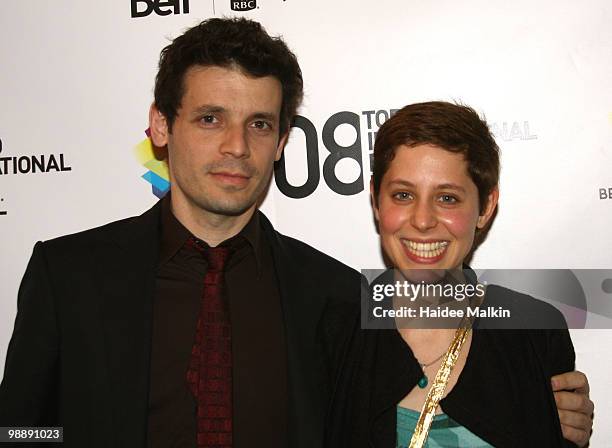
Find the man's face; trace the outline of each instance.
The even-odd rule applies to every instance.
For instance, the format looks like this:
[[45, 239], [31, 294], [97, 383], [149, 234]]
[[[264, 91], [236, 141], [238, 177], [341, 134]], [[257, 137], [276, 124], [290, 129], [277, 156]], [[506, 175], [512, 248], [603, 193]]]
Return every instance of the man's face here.
[[252, 211], [270, 179], [274, 161], [280, 159], [286, 136], [279, 139], [279, 125], [282, 96], [282, 86], [276, 78], [269, 76], [258, 78], [249, 77], [236, 69], [213, 66], [205, 67], [197, 66], [189, 69], [184, 75], [184, 95], [170, 134], [164, 119], [153, 106], [151, 113], [151, 127], [158, 125], [159, 133], [152, 130], [153, 143], [157, 146], [167, 145], [169, 170], [173, 199], [190, 208], [195, 208], [213, 215], [240, 216]]

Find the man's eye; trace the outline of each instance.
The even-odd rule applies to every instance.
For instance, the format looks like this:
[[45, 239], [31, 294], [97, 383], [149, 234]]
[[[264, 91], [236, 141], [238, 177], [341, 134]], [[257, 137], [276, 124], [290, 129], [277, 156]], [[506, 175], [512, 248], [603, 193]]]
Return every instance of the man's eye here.
[[206, 115], [202, 117], [201, 116], [200, 120], [202, 123], [207, 124], [213, 124], [217, 122], [218, 121], [216, 117], [213, 115]]
[[261, 120], [258, 120], [253, 122], [252, 126], [258, 129], [265, 130], [271, 129], [273, 127], [272, 126], [269, 122]]

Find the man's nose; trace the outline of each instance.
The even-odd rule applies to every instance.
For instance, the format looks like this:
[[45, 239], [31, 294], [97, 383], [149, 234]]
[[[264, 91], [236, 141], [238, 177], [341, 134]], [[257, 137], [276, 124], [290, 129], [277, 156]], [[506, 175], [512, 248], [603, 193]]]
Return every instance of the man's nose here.
[[249, 156], [250, 152], [247, 137], [247, 133], [243, 126], [236, 125], [234, 126], [228, 127], [225, 133], [223, 141], [221, 145], [220, 150], [223, 154], [230, 155], [236, 158], [244, 158]]

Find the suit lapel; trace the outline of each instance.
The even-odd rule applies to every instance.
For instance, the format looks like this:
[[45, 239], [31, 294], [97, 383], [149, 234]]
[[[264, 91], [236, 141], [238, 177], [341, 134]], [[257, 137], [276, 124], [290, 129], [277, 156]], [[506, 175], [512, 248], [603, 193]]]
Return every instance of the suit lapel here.
[[108, 235], [109, 245], [98, 254], [98, 283], [102, 300], [100, 309], [103, 326], [103, 335], [108, 369], [109, 389], [116, 446], [136, 447], [145, 445], [147, 430], [152, 316], [156, 268], [159, 248], [160, 202], [141, 216], [126, 221]]
[[320, 437], [323, 431], [321, 410], [326, 408], [326, 403], [322, 396], [322, 375], [324, 371], [321, 354], [316, 352], [315, 343], [317, 326], [326, 304], [326, 298], [322, 297], [308, 272], [309, 267], [302, 265], [297, 261], [304, 261], [281, 237], [274, 229], [265, 216], [261, 214], [262, 226], [267, 239], [271, 246], [281, 301], [287, 345], [289, 404], [289, 446], [304, 448], [321, 445]]

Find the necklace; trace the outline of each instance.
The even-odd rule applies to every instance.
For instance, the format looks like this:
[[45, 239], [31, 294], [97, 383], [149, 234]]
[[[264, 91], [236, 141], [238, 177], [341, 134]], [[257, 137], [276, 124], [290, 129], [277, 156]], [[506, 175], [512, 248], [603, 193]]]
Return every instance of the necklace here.
[[[424, 371], [422, 378], [421, 376], [417, 384], [419, 388], [423, 389], [428, 385], [429, 381], [427, 376]], [[432, 365], [441, 359], [447, 352], [447, 350], [434, 360], [429, 363], [421, 363], [417, 361], [423, 370], [428, 367]]]
[[[451, 341], [451, 346], [439, 356], [434, 360], [428, 363], [422, 363], [417, 360], [419, 364], [423, 371], [423, 376], [418, 380], [417, 384], [419, 388], [423, 389], [428, 386], [429, 380], [427, 375], [424, 371], [424, 369], [438, 362], [443, 356], [447, 354], [453, 345], [454, 341]], [[465, 316], [460, 323], [455, 335], [455, 341], [456, 339], [458, 334], [461, 329], [467, 329], [471, 328], [472, 321]], [[463, 341], [460, 343], [463, 344]]]
[[409, 448], [420, 448], [424, 447], [428, 436], [429, 430], [434, 418], [435, 411], [445, 391], [452, 371], [459, 357], [463, 345], [470, 331], [471, 328], [461, 327], [456, 330], [455, 336], [437, 373], [431, 388], [429, 390], [411, 439]]

